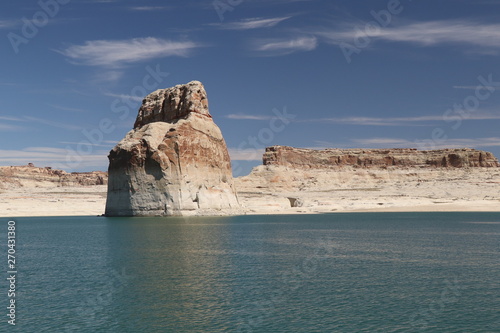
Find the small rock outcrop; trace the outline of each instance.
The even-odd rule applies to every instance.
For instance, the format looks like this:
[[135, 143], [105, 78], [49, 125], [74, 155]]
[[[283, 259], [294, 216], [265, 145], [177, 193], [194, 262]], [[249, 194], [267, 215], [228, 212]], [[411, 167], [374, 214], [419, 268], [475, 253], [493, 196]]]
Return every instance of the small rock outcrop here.
[[193, 81], [189, 83], [155, 91], [146, 97], [141, 106], [133, 129], [113, 149], [109, 155], [109, 180], [105, 216], [156, 216], [179, 215], [218, 215], [227, 214], [239, 206], [233, 183], [231, 165], [227, 148], [221, 132], [209, 113], [207, 95], [201, 82]]
[[345, 166], [368, 168], [409, 167], [425, 168], [432, 167], [457, 168], [478, 167], [500, 167], [498, 160], [492, 153], [468, 148], [456, 149], [428, 150], [420, 150], [408, 148], [400, 149], [329, 149], [319, 150], [295, 148], [286, 146], [267, 147], [263, 157], [263, 164], [308, 169], [337, 168]]

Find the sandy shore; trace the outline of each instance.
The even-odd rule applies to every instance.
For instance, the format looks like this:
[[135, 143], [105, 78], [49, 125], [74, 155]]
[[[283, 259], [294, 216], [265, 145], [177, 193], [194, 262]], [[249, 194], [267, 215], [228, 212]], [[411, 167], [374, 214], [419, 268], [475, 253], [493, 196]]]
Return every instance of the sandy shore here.
[[100, 215], [104, 213], [107, 189], [107, 185], [96, 185], [94, 186], [75, 187], [31, 188], [8, 189], [0, 190], [0, 209], [2, 217], [60, 216], [77, 216]]
[[238, 190], [240, 201], [246, 209], [246, 214], [273, 214], [353, 212], [442, 212], [486, 211], [500, 212], [500, 168], [450, 169], [422, 169], [414, 168], [393, 170], [371, 169], [342, 169], [333, 171], [288, 169], [280, 167], [268, 167], [260, 166], [250, 176], [236, 178], [236, 186]]
[[[83, 188], [74, 187], [61, 189], [57, 188], [53, 190], [39, 189], [32, 191], [18, 190], [0, 194], [0, 209], [3, 217], [59, 216], [96, 216], [104, 213], [106, 197], [106, 186], [92, 186]], [[475, 212], [500, 212], [500, 200], [462, 200], [451, 203], [441, 202], [430, 203], [425, 200], [416, 200], [394, 199], [389, 202], [385, 202], [384, 205], [365, 203], [356, 197], [344, 200], [345, 207], [327, 204], [322, 206], [306, 207], [286, 207], [285, 199], [277, 200], [273, 203], [269, 201], [258, 208], [253, 207], [235, 213], [252, 215], [283, 214], [311, 214], [345, 212]]]
[[[488, 212], [500, 212], [500, 169], [489, 169], [437, 172], [428, 171], [393, 174], [361, 170], [340, 172], [333, 174], [283, 170], [262, 169], [251, 176], [235, 179], [242, 210], [222, 213], [239, 214], [309, 214], [345, 212]], [[1, 217], [49, 216], [95, 216], [104, 214], [107, 188], [106, 184], [93, 186], [54, 186], [9, 188], [0, 190], [0, 207]]]

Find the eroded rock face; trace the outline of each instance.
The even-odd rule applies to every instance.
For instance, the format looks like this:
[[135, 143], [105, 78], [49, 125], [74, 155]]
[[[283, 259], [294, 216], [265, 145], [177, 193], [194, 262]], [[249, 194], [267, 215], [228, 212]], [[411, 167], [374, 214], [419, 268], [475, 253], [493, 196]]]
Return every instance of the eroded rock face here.
[[213, 121], [208, 110], [208, 99], [203, 85], [196, 80], [184, 85], [179, 85], [169, 89], [157, 90], [145, 98], [139, 112], [134, 128], [109, 154], [109, 173], [108, 193], [105, 216], [153, 216], [176, 215], [213, 215], [228, 214], [239, 206], [233, 183], [230, 160], [226, 145], [220, 130]]
[[322, 150], [304, 149], [282, 146], [274, 146], [266, 148], [263, 158], [263, 165], [274, 165], [309, 169], [328, 168], [336, 168], [344, 166], [354, 166], [367, 168], [394, 167], [451, 167], [455, 168], [476, 167], [500, 167], [500, 164], [493, 154], [489, 152], [466, 148], [460, 149], [427, 150], [407, 149], [326, 149]]
[[208, 101], [206, 92], [200, 81], [193, 81], [183, 85], [178, 85], [171, 88], [158, 90], [148, 95], [144, 100], [133, 128], [137, 128], [149, 123], [161, 121], [164, 122], [171, 122], [175, 120], [187, 117], [191, 113], [196, 113], [206, 117], [211, 118], [208, 108]]

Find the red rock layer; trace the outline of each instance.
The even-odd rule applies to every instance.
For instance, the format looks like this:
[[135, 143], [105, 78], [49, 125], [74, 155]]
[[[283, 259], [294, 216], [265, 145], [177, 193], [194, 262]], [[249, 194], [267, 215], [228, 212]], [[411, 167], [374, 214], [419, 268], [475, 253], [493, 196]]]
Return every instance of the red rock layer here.
[[299, 168], [334, 168], [347, 166], [371, 168], [402, 167], [451, 167], [455, 168], [478, 167], [500, 167], [498, 160], [492, 153], [468, 148], [456, 149], [429, 150], [405, 149], [332, 149], [317, 150], [296, 148], [285, 146], [274, 146], [267, 147], [263, 157], [263, 165], [278, 165]]

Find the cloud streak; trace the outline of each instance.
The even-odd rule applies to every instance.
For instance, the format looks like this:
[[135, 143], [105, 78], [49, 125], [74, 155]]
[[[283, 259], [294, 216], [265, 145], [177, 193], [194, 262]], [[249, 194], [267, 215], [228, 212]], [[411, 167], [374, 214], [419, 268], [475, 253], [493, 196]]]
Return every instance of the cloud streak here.
[[[486, 138], [464, 138], [448, 139], [438, 144], [436, 144], [435, 149], [453, 148], [461, 148], [496, 147], [500, 147], [500, 137], [488, 137]], [[355, 139], [351, 142], [364, 146], [382, 147], [387, 148], [388, 146], [400, 148], [419, 148], [420, 146], [418, 142], [400, 138], [370, 138], [366, 139]]]
[[226, 116], [226, 118], [236, 120], [269, 120], [273, 118], [272, 116], [260, 115], [256, 115], [238, 114], [230, 114]]
[[402, 42], [415, 44], [419, 46], [433, 46], [455, 44], [485, 49], [494, 50], [496, 54], [500, 49], [500, 24], [492, 23], [484, 23], [467, 20], [436, 20], [438, 21], [420, 22], [414, 22], [397, 25], [388, 28], [370, 29], [367, 33], [363, 27], [347, 26], [340, 27], [319, 31], [315, 34], [324, 38], [328, 42], [332, 44], [340, 44], [344, 42], [352, 43], [357, 38], [361, 36], [368, 36], [372, 41]]
[[24, 119], [16, 117], [8, 116], [0, 116], [0, 120], [11, 121], [16, 121], [21, 122], [25, 121]]
[[6, 29], [11, 28], [19, 24], [20, 23], [16, 21], [4, 20], [0, 20], [0, 29]]
[[[426, 116], [404, 117], [349, 117], [329, 118], [311, 119], [306, 122], [327, 122], [331, 123], [352, 125], [371, 126], [407, 126], [411, 125], [436, 122], [437, 121], [447, 121], [442, 115], [424, 115]], [[472, 114], [463, 120], [500, 120], [500, 113], [481, 113], [477, 112]]]
[[19, 131], [25, 129], [24, 127], [19, 126], [15, 125], [5, 124], [0, 123], [0, 130], [5, 131]]
[[192, 41], [174, 41], [150, 37], [146, 38], [137, 38], [126, 40], [101, 40], [87, 41], [81, 45], [73, 45], [68, 47], [63, 50], [57, 51], [67, 57], [69, 61], [75, 64], [94, 66], [117, 67], [136, 62], [157, 58], [172, 56], [186, 57], [194, 49], [202, 46]]
[[311, 51], [317, 48], [318, 42], [316, 37], [307, 37], [298, 37], [290, 39], [275, 39], [271, 40], [267, 39], [254, 41], [253, 49], [269, 56], [285, 55], [301, 51]]
[[261, 161], [263, 155], [265, 151], [265, 149], [244, 149], [232, 148], [228, 148], [228, 151], [231, 158], [231, 160], [248, 161]]
[[[0, 123], [0, 130], [5, 131], [19, 131], [24, 130], [27, 128], [21, 126], [15, 125], [10, 124]], [[26, 119], [10, 116], [0, 116], [0, 121], [5, 122], [26, 122]]]
[[69, 107], [52, 104], [47, 104], [47, 106], [48, 106], [55, 109], [72, 112], [86, 112], [85, 110], [78, 108]]
[[247, 19], [237, 22], [233, 22], [225, 24], [221, 24], [220, 27], [221, 29], [230, 30], [246, 30], [273, 27], [286, 20], [292, 17], [289, 16], [287, 17], [280, 17], [264, 19], [265, 18], [253, 18]]
[[[368, 126], [416, 126], [431, 125], [432, 123], [450, 120], [456, 120], [454, 119], [460, 115], [449, 115], [449, 119], [445, 119], [443, 115], [430, 115], [407, 117], [365, 117], [361, 116], [357, 117], [339, 117], [315, 118], [304, 120], [294, 120], [297, 122], [318, 122], [349, 125]], [[470, 114], [467, 118], [463, 118], [463, 120], [500, 120], [500, 113], [488, 112], [476, 112]], [[244, 114], [230, 114], [225, 116], [226, 118], [236, 120], [247, 120], [264, 121], [272, 119], [273, 116]]]
[[453, 86], [454, 89], [458, 89], [473, 90], [488, 90], [492, 91], [500, 88], [500, 85], [492, 86], [486, 86], [482, 85], [480, 86]]
[[106, 96], [117, 98], [119, 98], [123, 100], [130, 100], [136, 102], [142, 102], [144, 98], [145, 97], [134, 96], [126, 94], [116, 94], [107, 92], [103, 94]]
[[134, 7], [129, 7], [130, 10], [137, 11], [154, 11], [163, 10], [167, 10], [171, 9], [171, 7], [165, 6], [132, 6]]
[[[29, 163], [33, 163], [42, 166], [51, 166], [55, 168], [64, 169], [67, 165], [67, 158], [72, 154], [65, 149], [50, 147], [28, 147], [20, 150], [0, 150], [0, 165], [25, 165]], [[108, 162], [106, 157], [107, 151], [98, 151], [93, 155], [86, 155], [81, 157], [82, 159], [78, 166], [87, 168], [94, 167], [97, 169], [105, 170], [107, 166]], [[64, 170], [68, 172], [72, 170]]]
[[70, 131], [78, 131], [83, 129], [83, 127], [76, 125], [63, 123], [49, 120], [45, 119], [28, 116], [23, 116], [26, 120], [41, 124], [46, 125], [53, 127], [59, 128]]

